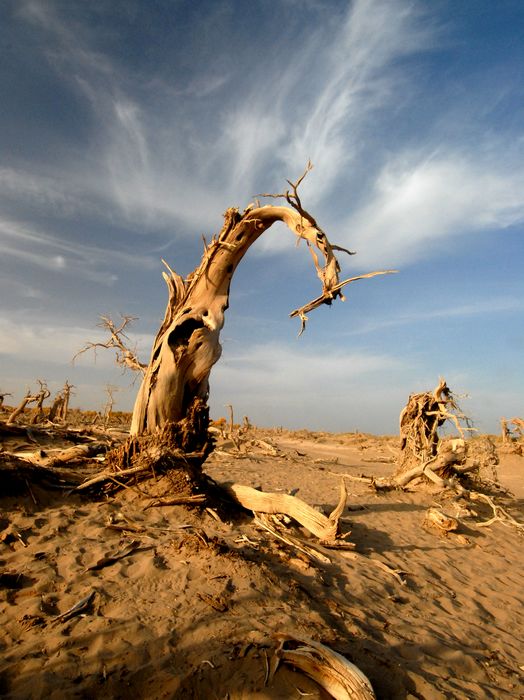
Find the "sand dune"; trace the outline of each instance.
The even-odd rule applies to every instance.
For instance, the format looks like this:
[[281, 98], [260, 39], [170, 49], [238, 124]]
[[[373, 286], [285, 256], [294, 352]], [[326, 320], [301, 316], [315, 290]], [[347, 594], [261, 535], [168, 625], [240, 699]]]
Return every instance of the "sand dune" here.
[[[251, 516], [218, 509], [219, 521], [205, 508], [168, 507], [144, 509], [144, 500], [130, 488], [113, 498], [97, 502], [66, 492], [45, 490], [33, 485], [14, 495], [0, 495], [0, 695], [7, 698], [291, 698], [328, 696], [312, 680], [282, 664], [270, 683], [264, 683], [275, 646], [274, 634], [282, 632], [320, 640], [356, 664], [369, 677], [378, 698], [459, 699], [524, 697], [523, 588], [522, 535], [499, 522], [479, 529], [478, 522], [491, 516], [487, 504], [476, 504], [476, 515], [456, 512], [454, 502], [430, 489], [377, 494], [363, 482], [348, 480], [349, 499], [342, 521], [357, 549], [347, 552], [324, 550], [329, 562], [314, 561], [255, 527]], [[206, 462], [205, 471], [217, 481], [236, 481], [271, 491], [299, 489], [299, 497], [330, 512], [337, 500], [340, 474], [390, 474], [396, 441], [392, 438], [267, 431], [259, 435], [277, 448], [273, 455], [254, 449], [235, 457], [226, 443]], [[495, 497], [516, 517], [522, 519], [524, 458], [500, 453], [498, 472], [501, 485], [514, 490], [512, 496], [497, 488]], [[458, 535], [443, 536], [423, 526], [426, 510], [436, 502], [462, 522]], [[85, 604], [80, 614], [69, 617], [63, 614], [82, 600]]]

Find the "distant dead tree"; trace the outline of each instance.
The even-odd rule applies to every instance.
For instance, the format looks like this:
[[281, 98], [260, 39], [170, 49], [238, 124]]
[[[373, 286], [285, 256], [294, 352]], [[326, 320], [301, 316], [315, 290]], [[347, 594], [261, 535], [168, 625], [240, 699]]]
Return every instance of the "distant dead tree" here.
[[114, 349], [116, 352], [116, 363], [125, 370], [127, 369], [144, 374], [147, 368], [146, 364], [141, 363], [137, 356], [136, 348], [131, 349], [129, 346], [129, 339], [125, 332], [126, 328], [137, 318], [130, 316], [121, 316], [121, 322], [118, 326], [109, 316], [101, 315], [100, 317], [101, 321], [97, 325], [105, 330], [109, 333], [109, 337], [107, 341], [103, 342], [89, 342], [73, 356], [73, 362], [80, 355], [92, 349], [96, 356], [97, 349], [101, 348], [106, 349]]
[[[331, 305], [336, 298], [344, 299], [342, 289], [354, 281], [394, 272], [390, 270], [372, 272], [339, 281], [340, 266], [334, 251], [351, 252], [331, 243], [312, 215], [304, 209], [298, 193], [298, 188], [311, 167], [309, 163], [304, 173], [285, 193], [260, 196], [284, 199], [289, 206], [250, 204], [242, 214], [234, 207], [225, 212], [223, 230], [208, 243], [204, 242], [204, 252], [199, 266], [184, 279], [173, 271], [164, 260], [166, 270], [163, 274], [169, 293], [164, 319], [157, 334], [135, 403], [130, 433], [133, 437], [128, 454], [122, 455], [122, 464], [128, 466], [130, 453], [135, 456], [141, 451], [138, 445], [142, 436], [147, 437], [146, 444], [151, 445], [151, 436], [169, 431], [165, 444], [183, 453], [193, 453], [196, 462], [202, 463], [211, 449], [208, 431], [209, 418], [208, 401], [210, 371], [221, 355], [219, 336], [224, 323], [224, 313], [228, 307], [231, 280], [238, 265], [252, 244], [275, 222], [282, 221], [310, 251], [322, 288], [320, 296], [289, 314], [300, 319], [302, 333], [307, 321], [307, 313], [322, 305]], [[113, 334], [109, 345], [114, 348]]]
[[500, 419], [502, 441], [503, 445], [507, 446], [510, 450], [519, 454], [522, 454], [524, 431], [524, 420], [520, 418], [516, 417], [509, 419], [503, 418]]
[[45, 413], [43, 407], [44, 401], [50, 397], [51, 393], [47, 386], [46, 382], [38, 379], [37, 381], [40, 386], [40, 389], [36, 395], [36, 404], [33, 415], [31, 421], [32, 425], [42, 421], [45, 417]]
[[[406, 405], [401, 412], [399, 420], [400, 426], [400, 449], [398, 467], [393, 479], [397, 485], [405, 485], [413, 478], [424, 475], [438, 483], [442, 480], [440, 475], [447, 473], [453, 464], [461, 464], [466, 458], [465, 433], [473, 430], [468, 419], [460, 409], [456, 399], [445, 380], [441, 378], [434, 390], [410, 395]], [[443, 444], [438, 431], [447, 421], [452, 422], [460, 437]]]
[[50, 422], [66, 423], [70, 398], [74, 385], [70, 384], [66, 379], [64, 386], [60, 392], [58, 392], [51, 406], [48, 418]]
[[500, 420], [501, 431], [502, 443], [505, 444], [511, 442], [511, 433], [508, 424], [508, 420], [503, 416]]
[[108, 384], [105, 387], [105, 391], [107, 395], [107, 400], [103, 410], [103, 415], [105, 426], [109, 423], [115, 402], [115, 394], [120, 388], [114, 385]]
[[510, 421], [514, 426], [514, 431], [519, 434], [518, 435], [520, 438], [524, 437], [524, 419], [516, 417], [513, 417]]
[[26, 407], [31, 403], [38, 401], [39, 397], [38, 393], [34, 395], [31, 392], [29, 388], [25, 395], [17, 407], [12, 411], [7, 420], [7, 424], [14, 423], [20, 415], [24, 413]]
[[[367, 481], [377, 490], [387, 490], [405, 487], [415, 479], [433, 482], [443, 488], [451, 484], [448, 478], [461, 475], [472, 470], [478, 470], [482, 461], [491, 466], [499, 461], [493, 458], [494, 446], [489, 440], [482, 443], [477, 449], [480, 454], [480, 459], [472, 459], [470, 464], [465, 462], [468, 454], [465, 436], [466, 432], [475, 430], [460, 409], [456, 399], [442, 377], [433, 391], [411, 394], [400, 414], [400, 438], [399, 453], [396, 471], [390, 476], [377, 478], [373, 476], [365, 477], [356, 477], [345, 474], [346, 478]], [[447, 420], [453, 423], [460, 437], [443, 439], [438, 431]]]
[[0, 410], [4, 409], [3, 408], [5, 397], [10, 396], [12, 396], [12, 394], [8, 392], [2, 392], [4, 393], [0, 393]]

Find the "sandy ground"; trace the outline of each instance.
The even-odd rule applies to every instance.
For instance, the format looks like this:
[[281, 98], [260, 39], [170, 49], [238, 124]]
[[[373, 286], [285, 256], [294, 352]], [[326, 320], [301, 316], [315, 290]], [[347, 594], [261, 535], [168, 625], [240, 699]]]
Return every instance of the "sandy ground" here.
[[[209, 510], [177, 506], [146, 509], [138, 493], [128, 490], [111, 499], [95, 503], [76, 495], [30, 487], [17, 495], [0, 495], [0, 697], [10, 698], [268, 698], [329, 697], [301, 673], [282, 665], [269, 685], [264, 683], [278, 632], [318, 639], [346, 656], [368, 676], [378, 698], [458, 699], [524, 698], [523, 568], [522, 535], [499, 522], [480, 528], [478, 522], [490, 518], [490, 508], [479, 505], [476, 516], [457, 512], [452, 501], [430, 490], [376, 494], [366, 483], [347, 479], [349, 496], [342, 522], [356, 548], [354, 553], [325, 550], [330, 562], [315, 562], [256, 527], [248, 514], [236, 516], [221, 511], [218, 521]], [[340, 474], [391, 474], [395, 447], [394, 438], [266, 431], [257, 435], [277, 448], [272, 455], [257, 448], [235, 457], [227, 443], [205, 463], [205, 471], [217, 481], [236, 481], [271, 491], [299, 490], [297, 496], [329, 513], [338, 499]], [[502, 454], [497, 474], [502, 485], [514, 492], [510, 497], [497, 488], [495, 498], [523, 522], [524, 457]], [[433, 503], [441, 503], [450, 514], [461, 515], [461, 535], [442, 536], [424, 526], [425, 513]], [[69, 618], [59, 616], [87, 598], [82, 614]]]

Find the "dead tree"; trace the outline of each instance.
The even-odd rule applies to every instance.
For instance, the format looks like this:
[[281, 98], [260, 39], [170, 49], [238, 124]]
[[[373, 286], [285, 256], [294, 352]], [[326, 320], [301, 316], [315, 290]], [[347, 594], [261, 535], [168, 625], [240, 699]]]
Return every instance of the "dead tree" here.
[[106, 384], [105, 390], [107, 395], [107, 401], [104, 407], [103, 412], [103, 417], [106, 427], [109, 423], [115, 401], [114, 395], [119, 389], [118, 387], [110, 384]]
[[12, 396], [12, 394], [8, 392], [3, 392], [5, 393], [0, 393], [0, 410], [3, 410], [4, 401], [6, 396]]
[[520, 438], [524, 437], [524, 420], [520, 418], [516, 417], [513, 417], [510, 421], [513, 425], [514, 426], [514, 430], [517, 434], [519, 438]]
[[70, 397], [74, 386], [66, 380], [63, 388], [56, 396], [50, 409], [48, 418], [50, 422], [66, 423]]
[[[146, 480], [157, 477], [151, 484], [152, 489], [165, 488], [169, 504], [173, 494], [198, 494], [209, 489], [209, 481], [202, 473], [202, 465], [213, 447], [213, 438], [209, 431], [208, 397], [210, 371], [222, 352], [219, 339], [229, 301], [230, 284], [236, 268], [251, 245], [275, 222], [282, 221], [309, 249], [323, 289], [320, 295], [290, 314], [301, 319], [301, 333], [305, 327], [308, 312], [324, 304], [329, 305], [338, 298], [343, 299], [342, 289], [349, 283], [394, 271], [373, 272], [339, 281], [340, 266], [334, 252], [346, 250], [331, 243], [316, 221], [303, 207], [297, 189], [311, 166], [307, 167], [305, 174], [283, 194], [270, 196], [285, 198], [288, 206], [251, 204], [242, 214], [234, 207], [225, 212], [223, 230], [207, 244], [204, 240], [204, 252], [199, 266], [184, 279], [176, 273], [163, 260], [166, 270], [163, 274], [169, 294], [164, 318], [154, 342], [150, 358], [135, 403], [129, 440], [107, 455], [105, 471], [95, 481], [83, 483], [82, 488], [104, 485], [106, 489], [121, 487], [126, 480]], [[330, 520], [329, 537], [338, 529], [338, 522], [345, 498], [345, 490]], [[251, 509], [252, 498], [228, 491], [229, 497]], [[143, 494], [147, 486], [144, 482], [140, 487]]]
[[23, 414], [28, 404], [38, 401], [38, 395], [32, 395], [29, 389], [26, 394], [19, 404], [12, 412], [8, 417], [7, 424], [14, 423], [19, 416]]
[[101, 348], [106, 349], [114, 349], [116, 352], [116, 363], [125, 370], [129, 369], [135, 372], [144, 373], [148, 365], [141, 363], [137, 356], [136, 348], [131, 349], [129, 346], [129, 339], [124, 330], [137, 318], [130, 316], [121, 316], [121, 323], [117, 326], [111, 318], [102, 314], [100, 317], [101, 321], [97, 325], [105, 330], [109, 332], [109, 339], [104, 342], [88, 342], [82, 349], [77, 352], [73, 358], [73, 362], [80, 355], [92, 349], [96, 356], [97, 349]]
[[150, 359], [134, 406], [131, 435], [138, 436], [163, 430], [167, 424], [176, 426], [177, 440], [186, 451], [205, 450], [208, 438], [208, 411], [209, 377], [211, 369], [221, 355], [219, 337], [228, 303], [231, 280], [238, 265], [251, 245], [275, 222], [283, 221], [300, 240], [304, 240], [312, 256], [316, 271], [322, 285], [322, 294], [289, 315], [300, 317], [304, 331], [308, 312], [324, 304], [330, 305], [337, 298], [343, 299], [342, 288], [351, 282], [393, 271], [374, 272], [339, 281], [340, 266], [334, 251], [349, 251], [332, 244], [315, 220], [303, 207], [297, 192], [299, 186], [311, 166], [306, 171], [296, 183], [289, 182], [291, 189], [280, 195], [260, 195], [284, 198], [289, 206], [251, 204], [242, 214], [234, 207], [225, 212], [223, 230], [208, 244], [204, 243], [204, 253], [200, 264], [185, 280], [164, 263], [168, 272], [162, 273], [168, 287], [169, 297], [164, 319], [154, 342]]
[[[441, 477], [449, 474], [452, 465], [463, 463], [466, 456], [465, 435], [466, 431], [472, 431], [467, 418], [460, 409], [456, 399], [443, 378], [432, 392], [424, 392], [410, 395], [407, 403], [400, 415], [400, 450], [397, 470], [394, 476], [394, 482], [398, 485], [404, 486], [412, 479], [423, 474], [437, 483]], [[438, 431], [447, 420], [453, 423], [460, 437], [443, 444]]]
[[501, 431], [502, 443], [506, 444], [510, 443], [512, 439], [510, 430], [508, 425], [508, 421], [506, 418], [502, 417], [500, 420]]
[[[487, 457], [469, 459], [465, 435], [467, 431], [476, 431], [470, 425], [469, 419], [462, 413], [453, 394], [444, 379], [440, 379], [439, 384], [434, 390], [410, 395], [407, 403], [400, 415], [400, 441], [397, 468], [391, 476], [378, 478], [371, 476], [358, 476], [343, 474], [345, 478], [366, 482], [376, 490], [387, 490], [403, 488], [414, 480], [430, 481], [443, 488], [453, 485], [459, 492], [464, 490], [460, 485], [456, 486], [448, 479], [474, 471], [478, 471], [482, 461], [487, 462]], [[452, 421], [460, 436], [459, 438], [442, 439], [437, 430], [447, 421]], [[493, 445], [490, 441], [488, 445], [482, 445], [480, 451], [488, 453]]]
[[36, 424], [44, 419], [45, 415], [43, 407], [43, 404], [46, 399], [50, 397], [51, 393], [48, 388], [46, 382], [41, 380], [37, 380], [40, 386], [40, 390], [36, 396], [36, 406], [31, 420], [32, 424]]
[[518, 417], [514, 417], [510, 419], [501, 418], [500, 420], [502, 439], [502, 444], [504, 448], [516, 454], [522, 454], [523, 449], [524, 427], [524, 420]]

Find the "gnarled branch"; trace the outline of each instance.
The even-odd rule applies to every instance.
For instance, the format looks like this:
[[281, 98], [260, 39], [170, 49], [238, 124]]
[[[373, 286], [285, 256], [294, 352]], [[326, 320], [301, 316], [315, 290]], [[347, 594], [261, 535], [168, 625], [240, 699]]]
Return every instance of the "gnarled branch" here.
[[130, 369], [135, 372], [145, 373], [147, 365], [139, 361], [136, 352], [136, 348], [132, 349], [128, 347], [129, 339], [124, 331], [130, 323], [137, 319], [131, 316], [121, 316], [122, 321], [118, 327], [109, 316], [100, 315], [101, 320], [98, 326], [109, 332], [109, 339], [104, 342], [89, 342], [80, 350], [75, 354], [72, 361], [74, 362], [78, 356], [90, 350], [94, 351], [96, 357], [97, 348], [112, 349], [116, 350], [116, 363], [126, 369]]

